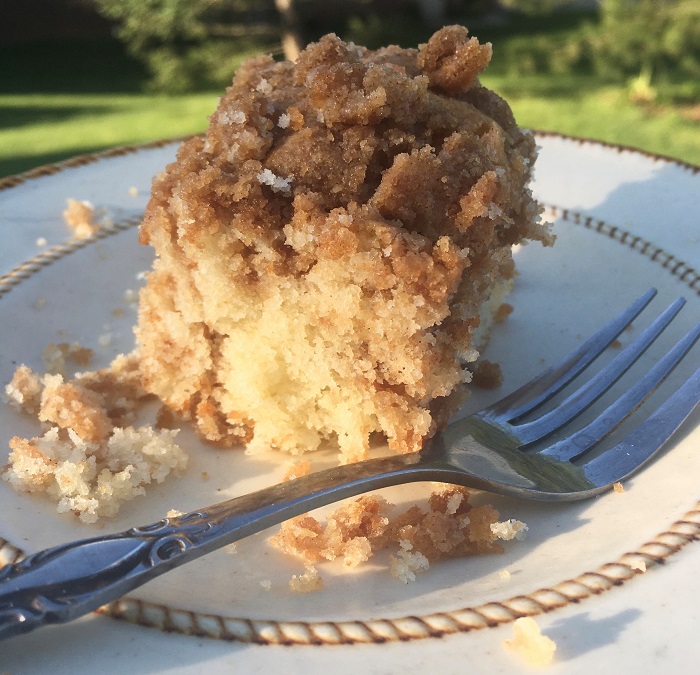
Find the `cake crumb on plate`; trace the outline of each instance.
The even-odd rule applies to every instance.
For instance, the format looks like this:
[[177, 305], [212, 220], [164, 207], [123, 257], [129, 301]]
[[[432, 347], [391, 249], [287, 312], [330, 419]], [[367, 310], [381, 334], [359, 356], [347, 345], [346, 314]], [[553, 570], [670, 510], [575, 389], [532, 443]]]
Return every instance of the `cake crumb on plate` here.
[[324, 588], [324, 582], [317, 569], [313, 566], [307, 566], [303, 575], [293, 575], [289, 582], [289, 587], [292, 592], [299, 593], [307, 593], [319, 591]]
[[504, 645], [515, 653], [529, 665], [539, 667], [547, 666], [552, 662], [556, 648], [555, 642], [550, 638], [542, 634], [538, 624], [533, 617], [520, 617], [513, 623], [514, 637], [510, 640], [504, 640]]
[[66, 223], [72, 230], [76, 239], [85, 239], [95, 234], [100, 226], [95, 219], [95, 210], [93, 205], [88, 201], [81, 201], [70, 198], [67, 201], [67, 206], [63, 213], [63, 216]]

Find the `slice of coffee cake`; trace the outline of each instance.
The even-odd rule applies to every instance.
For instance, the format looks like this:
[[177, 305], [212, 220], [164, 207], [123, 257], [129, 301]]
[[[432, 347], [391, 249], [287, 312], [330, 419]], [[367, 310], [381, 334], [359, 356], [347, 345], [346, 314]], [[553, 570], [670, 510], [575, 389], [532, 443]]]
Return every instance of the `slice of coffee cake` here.
[[453, 410], [470, 375], [464, 364], [476, 359], [475, 332], [482, 329], [513, 276], [512, 245], [530, 239], [552, 243], [528, 188], [535, 156], [533, 136], [518, 129], [508, 105], [476, 80], [491, 58], [491, 50], [457, 26], [442, 29], [417, 50], [394, 47], [371, 51], [330, 35], [305, 49], [295, 64], [263, 57], [243, 65], [220, 103], [205, 134], [185, 142], [176, 159], [156, 180], [140, 233], [141, 243], [153, 245], [158, 255], [141, 296], [137, 333], [144, 386], [171, 409], [192, 420], [205, 440], [228, 445], [245, 442], [251, 450], [273, 447], [296, 453], [315, 449], [324, 438], [338, 443], [344, 462], [365, 458], [372, 432], [381, 432], [395, 452], [416, 451]]

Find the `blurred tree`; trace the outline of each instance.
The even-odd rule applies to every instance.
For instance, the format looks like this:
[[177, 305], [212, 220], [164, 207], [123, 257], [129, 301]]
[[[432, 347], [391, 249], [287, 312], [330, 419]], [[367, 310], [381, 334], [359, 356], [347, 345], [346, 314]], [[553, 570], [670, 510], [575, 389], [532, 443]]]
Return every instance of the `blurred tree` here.
[[358, 35], [365, 44], [363, 32], [378, 39], [376, 46], [390, 42], [414, 44], [427, 38], [432, 31], [449, 21], [460, 20], [469, 12], [488, 12], [498, 7], [498, 0], [92, 0], [101, 14], [117, 23], [116, 34], [127, 46], [129, 52], [146, 64], [151, 74], [150, 87], [158, 91], [178, 92], [200, 87], [219, 86], [228, 80], [241, 59], [257, 50], [274, 51], [280, 47], [287, 58], [294, 60], [307, 41], [330, 31], [346, 36]]
[[684, 75], [694, 77], [700, 76], [700, 2], [696, 0], [603, 0], [599, 25], [590, 26], [584, 38], [584, 44], [597, 71], [602, 75], [616, 78], [636, 75], [638, 85], [643, 88], [644, 83], [651, 87], [652, 78], [664, 75], [671, 69]]
[[[264, 0], [94, 0], [99, 12], [118, 23], [116, 34], [127, 46], [128, 51], [146, 64], [151, 74], [150, 85], [152, 89], [174, 93], [206, 86], [218, 85], [228, 80], [243, 54], [259, 49], [264, 45], [271, 46], [279, 43], [279, 21], [273, 4]], [[293, 0], [275, 0], [278, 4], [285, 4], [291, 9]]]
[[544, 14], [549, 12], [563, 9], [578, 5], [575, 0], [500, 0], [500, 4], [504, 9], [512, 10], [526, 14]]

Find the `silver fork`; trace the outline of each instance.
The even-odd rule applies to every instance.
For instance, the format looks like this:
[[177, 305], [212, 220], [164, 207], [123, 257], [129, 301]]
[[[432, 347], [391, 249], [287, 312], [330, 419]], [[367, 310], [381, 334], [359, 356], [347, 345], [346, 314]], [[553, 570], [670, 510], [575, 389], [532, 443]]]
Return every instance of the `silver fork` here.
[[448, 482], [530, 500], [571, 501], [593, 497], [629, 476], [651, 459], [700, 402], [700, 369], [622, 441], [593, 458], [574, 464], [638, 407], [668, 375], [700, 337], [700, 322], [635, 384], [589, 424], [539, 451], [527, 451], [527, 447], [565, 426], [610, 388], [672, 321], [685, 302], [677, 299], [645, 330], [601, 370], [554, 409], [531, 421], [522, 421], [584, 371], [644, 309], [657, 292], [652, 288], [563, 360], [505, 398], [467, 418], [453, 423], [417, 453], [379, 458], [325, 470], [196, 511], [123, 532], [70, 543], [34, 554], [17, 563], [0, 568], [0, 639], [27, 632], [45, 624], [69, 621], [97, 608], [177, 566], [306, 511], [374, 489], [416, 481]]

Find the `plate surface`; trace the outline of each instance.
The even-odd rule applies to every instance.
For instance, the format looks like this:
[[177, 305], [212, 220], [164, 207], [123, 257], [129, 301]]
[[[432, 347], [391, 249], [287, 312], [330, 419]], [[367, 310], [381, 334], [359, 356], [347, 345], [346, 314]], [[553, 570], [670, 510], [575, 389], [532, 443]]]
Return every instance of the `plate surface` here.
[[[136, 671], [160, 669], [191, 673], [203, 666], [222, 670], [234, 663], [250, 672], [267, 667], [282, 656], [291, 670], [313, 669], [333, 663], [341, 673], [371, 664], [376, 672], [396, 672], [402, 664], [430, 663], [449, 673], [460, 670], [468, 653], [471, 666], [494, 673], [518, 664], [500, 645], [518, 614], [547, 612], [538, 621], [559, 644], [556, 666], [579, 672], [602, 665], [610, 655], [642, 672], [654, 672], [654, 658], [677, 659], [680, 668], [693, 651], [682, 640], [691, 636], [700, 590], [690, 570], [700, 562], [699, 545], [686, 543], [699, 537], [700, 415], [694, 414], [660, 459], [625, 485], [625, 492], [566, 506], [525, 504], [507, 499], [493, 499], [503, 518], [517, 517], [529, 525], [528, 539], [508, 547], [503, 555], [440, 562], [407, 587], [390, 577], [384, 557], [350, 575], [337, 563], [318, 566], [326, 582], [325, 592], [305, 595], [290, 594], [286, 582], [304, 566], [270, 549], [267, 532], [238, 543], [235, 552], [218, 552], [158, 579], [109, 611], [147, 625], [244, 641], [323, 644], [279, 652], [279, 648], [170, 635], [98, 616], [24, 637], [3, 645], [2, 666], [50, 672], [53, 653], [64, 668], [84, 673], [128, 644]], [[540, 154], [534, 188], [559, 239], [553, 250], [531, 244], [516, 251], [519, 277], [510, 300], [516, 310], [494, 334], [485, 356], [502, 364], [505, 385], [496, 392], [476, 391], [464, 411], [480, 407], [519, 385], [569, 349], [652, 285], [660, 291], [652, 305], [658, 312], [680, 294], [689, 300], [682, 314], [642, 361], [647, 366], [700, 317], [700, 171], [695, 167], [590, 141], [539, 133]], [[19, 362], [41, 370], [41, 354], [48, 343], [77, 341], [95, 350], [95, 368], [133, 347], [134, 303], [129, 301], [151, 263], [151, 252], [136, 243], [136, 225], [147, 200], [151, 177], [173, 159], [176, 145], [169, 143], [80, 160], [51, 174], [0, 181], [0, 306], [4, 324], [0, 337], [0, 382], [6, 383]], [[169, 509], [188, 510], [279, 481], [285, 469], [279, 456], [249, 458], [240, 453], [207, 448], [185, 429], [178, 438], [191, 452], [187, 475], [169, 480], [123, 507], [118, 517], [97, 531], [58, 514], [48, 500], [18, 495], [0, 482], [0, 551], [7, 557], [93, 534], [157, 520]], [[91, 201], [115, 226], [98, 239], [75, 246], [60, 215], [68, 197]], [[36, 435], [34, 423], [4, 406], [0, 410], [0, 449], [12, 435]], [[680, 618], [677, 641], [654, 639], [669, 592], [667, 611]], [[667, 395], [700, 361], [698, 346], [653, 399]], [[425, 496], [427, 486], [406, 486], [382, 492], [395, 504]], [[99, 648], [79, 658], [69, 648], [87, 637]], [[627, 343], [655, 314], [649, 309], [621, 339]], [[604, 401], [630, 383], [625, 380]], [[41, 653], [25, 653], [41, 643]], [[444, 641], [434, 636], [455, 633]]]

